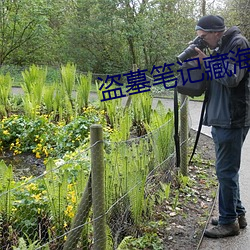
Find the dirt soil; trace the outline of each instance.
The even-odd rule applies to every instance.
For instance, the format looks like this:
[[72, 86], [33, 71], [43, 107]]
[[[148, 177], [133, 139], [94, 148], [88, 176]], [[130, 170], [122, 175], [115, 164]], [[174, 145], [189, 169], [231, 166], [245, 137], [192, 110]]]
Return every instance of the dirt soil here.
[[19, 178], [24, 176], [29, 177], [30, 175], [37, 176], [41, 175], [45, 171], [45, 167], [43, 161], [43, 159], [38, 159], [31, 153], [21, 153], [23, 154], [13, 156], [12, 152], [8, 152], [3, 155], [0, 156], [0, 160], [4, 160], [4, 161], [7, 165], [11, 164], [12, 165], [15, 178], [16, 182]]
[[[197, 153], [194, 158], [194, 162], [189, 166], [188, 175], [191, 181], [184, 187], [180, 187], [180, 185], [176, 184], [177, 189], [179, 185], [179, 199], [176, 208], [173, 210], [173, 202], [166, 202], [163, 206], [158, 207], [160, 215], [163, 213], [167, 215], [167, 227], [159, 228], [158, 235], [162, 235], [164, 246], [164, 250], [192, 250], [199, 249], [207, 222], [214, 205], [217, 192], [217, 179], [216, 179], [214, 163], [215, 162], [214, 145], [212, 139], [205, 135], [201, 134], [197, 148]], [[192, 139], [190, 144], [191, 150], [192, 148], [196, 132], [191, 131], [191, 137]], [[176, 193], [172, 195], [172, 200], [176, 200]]]

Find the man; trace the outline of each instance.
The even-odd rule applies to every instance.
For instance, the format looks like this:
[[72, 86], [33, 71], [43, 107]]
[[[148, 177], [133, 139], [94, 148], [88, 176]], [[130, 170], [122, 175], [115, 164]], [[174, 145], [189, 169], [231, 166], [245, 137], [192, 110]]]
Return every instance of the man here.
[[[242, 36], [240, 30], [236, 27], [225, 30], [224, 19], [219, 16], [209, 15], [201, 18], [198, 22], [195, 28], [197, 35], [203, 38], [207, 43], [209, 48], [213, 50], [212, 55], [208, 56], [204, 54], [201, 50], [195, 48], [198, 53], [199, 60], [204, 66], [210, 78], [208, 90], [208, 98], [205, 117], [204, 118], [204, 125], [212, 126], [212, 136], [215, 144], [216, 160], [216, 173], [219, 183], [219, 218], [212, 220], [213, 227], [205, 231], [206, 237], [218, 238], [235, 235], [239, 235], [239, 228], [245, 228], [247, 224], [245, 216], [246, 211], [242, 204], [240, 199], [239, 182], [239, 174], [242, 146], [249, 129], [250, 123], [250, 63], [248, 57], [238, 55], [248, 52], [242, 50], [250, 48], [249, 42]], [[239, 58], [247, 58], [245, 62], [239, 60]]]

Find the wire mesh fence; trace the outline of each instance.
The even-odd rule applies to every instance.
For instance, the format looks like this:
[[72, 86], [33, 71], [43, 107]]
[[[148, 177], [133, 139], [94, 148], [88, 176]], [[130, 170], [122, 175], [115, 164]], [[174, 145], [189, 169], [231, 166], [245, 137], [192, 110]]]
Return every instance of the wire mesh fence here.
[[[0, 168], [0, 235], [0, 249], [118, 249], [130, 237], [135, 237], [142, 232], [138, 228], [141, 223], [150, 219], [154, 214], [155, 205], [162, 197], [162, 193], [167, 191], [162, 189], [162, 183], [171, 183], [172, 175], [176, 173], [173, 133], [174, 135], [173, 114], [169, 113], [166, 117], [166, 121], [162, 126], [148, 128], [150, 132], [142, 136], [122, 141], [107, 140], [106, 138], [96, 139], [90, 147], [74, 152], [79, 156], [72, 159], [56, 160], [50, 159], [45, 163], [43, 175], [26, 177], [16, 180], [12, 168], [2, 161]], [[93, 172], [93, 168], [100, 164], [103, 159], [103, 183], [101, 178], [94, 179], [102, 170], [98, 169]], [[185, 109], [187, 104], [186, 99], [182, 102], [180, 109]], [[92, 151], [97, 145], [102, 145], [98, 152]], [[104, 213], [101, 209], [95, 216], [95, 210], [104, 206]], [[184, 139], [181, 146], [186, 144]], [[18, 181], [18, 185], [13, 185]]]

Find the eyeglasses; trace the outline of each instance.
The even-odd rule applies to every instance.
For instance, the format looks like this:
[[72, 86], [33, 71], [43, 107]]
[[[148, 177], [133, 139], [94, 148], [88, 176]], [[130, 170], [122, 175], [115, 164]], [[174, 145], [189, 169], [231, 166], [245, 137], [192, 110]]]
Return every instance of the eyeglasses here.
[[199, 36], [201, 37], [199, 38], [205, 39], [207, 36], [208, 35], [212, 33], [215, 33], [213, 32], [208, 32]]
[[208, 33], [201, 35], [200, 38], [205, 39], [208, 34]]

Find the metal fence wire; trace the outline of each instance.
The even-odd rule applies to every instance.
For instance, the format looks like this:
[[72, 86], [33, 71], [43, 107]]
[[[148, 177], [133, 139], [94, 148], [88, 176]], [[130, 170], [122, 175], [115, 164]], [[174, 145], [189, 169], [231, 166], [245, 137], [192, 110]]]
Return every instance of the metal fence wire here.
[[[171, 182], [172, 176], [175, 171], [175, 158], [173, 134], [173, 115], [167, 122], [158, 128], [143, 136], [123, 141], [114, 142], [103, 138], [102, 129], [99, 125], [92, 126], [91, 141], [89, 148], [77, 149], [73, 157], [65, 155], [64, 159], [58, 160], [49, 159], [45, 164], [42, 175], [25, 177], [17, 179], [11, 166], [2, 161], [0, 163], [0, 242], [1, 249], [50, 249], [54, 250], [61, 249], [117, 249], [129, 237], [138, 235], [138, 226], [143, 221], [150, 219], [154, 214], [155, 203], [161, 199], [162, 183], [167, 184]], [[183, 101], [180, 109], [186, 110], [187, 101]], [[14, 188], [14, 183], [18, 181], [20, 185]], [[187, 139], [183, 139], [181, 145], [185, 145]]]

